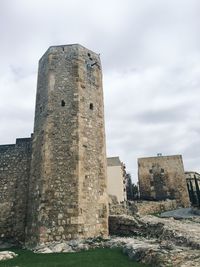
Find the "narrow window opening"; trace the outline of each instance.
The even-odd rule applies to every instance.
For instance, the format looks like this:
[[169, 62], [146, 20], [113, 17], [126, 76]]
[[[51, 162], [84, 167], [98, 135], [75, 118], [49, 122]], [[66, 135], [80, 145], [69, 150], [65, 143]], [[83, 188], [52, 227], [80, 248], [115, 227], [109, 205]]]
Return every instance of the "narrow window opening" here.
[[93, 103], [90, 103], [90, 110], [93, 110], [94, 106], [93, 108]]
[[61, 106], [64, 107], [65, 105], [65, 101], [63, 99], [61, 102]]
[[92, 61], [94, 59], [92, 58], [90, 53], [87, 54], [90, 60]]

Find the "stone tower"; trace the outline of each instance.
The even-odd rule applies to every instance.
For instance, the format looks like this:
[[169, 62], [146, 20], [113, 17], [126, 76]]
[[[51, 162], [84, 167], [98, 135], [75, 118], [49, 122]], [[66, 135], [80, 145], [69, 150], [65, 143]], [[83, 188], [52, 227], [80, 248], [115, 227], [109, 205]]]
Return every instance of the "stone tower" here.
[[31, 166], [26, 234], [26, 244], [31, 247], [43, 242], [56, 241], [99, 236], [106, 236], [108, 232], [107, 182], [106, 177], [106, 160], [103, 99], [102, 78], [101, 65], [99, 55], [77, 44], [72, 45], [54, 46], [49, 48], [40, 60], [39, 65], [33, 143], [33, 150]]
[[181, 155], [174, 155], [170, 156], [163, 156], [140, 158], [138, 160], [138, 174], [140, 191], [140, 195], [142, 199], [151, 200], [157, 200], [176, 199], [178, 206], [189, 207], [189, 198], [187, 190], [187, 186], [185, 176], [183, 162]]

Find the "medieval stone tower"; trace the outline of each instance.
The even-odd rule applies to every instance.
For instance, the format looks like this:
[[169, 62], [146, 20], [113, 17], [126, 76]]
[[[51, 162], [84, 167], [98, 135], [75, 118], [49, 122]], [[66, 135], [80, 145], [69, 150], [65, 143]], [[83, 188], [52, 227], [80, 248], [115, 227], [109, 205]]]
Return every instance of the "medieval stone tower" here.
[[57, 46], [50, 47], [40, 60], [39, 66], [34, 129], [31, 166], [29, 185], [26, 233], [26, 244], [30, 246], [45, 242], [100, 236], [106, 236], [108, 232], [108, 222], [106, 166], [103, 97], [101, 63], [98, 55], [78, 44], [73, 45]]

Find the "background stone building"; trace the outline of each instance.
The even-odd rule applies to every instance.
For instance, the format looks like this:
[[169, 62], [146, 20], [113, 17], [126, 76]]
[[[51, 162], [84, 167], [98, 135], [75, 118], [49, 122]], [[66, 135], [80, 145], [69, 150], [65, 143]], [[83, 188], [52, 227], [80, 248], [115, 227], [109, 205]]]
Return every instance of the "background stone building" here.
[[116, 197], [119, 203], [127, 200], [126, 185], [126, 176], [125, 165], [120, 161], [119, 157], [109, 157], [111, 158], [107, 158], [107, 165], [108, 185], [108, 194]]
[[165, 156], [160, 155], [156, 157], [138, 158], [138, 171], [139, 185], [140, 195], [141, 199], [150, 200], [157, 200], [176, 199], [179, 205], [186, 207], [189, 205], [189, 198], [185, 178], [183, 163], [181, 155]]
[[14, 238], [23, 243], [25, 239], [28, 247], [44, 242], [101, 236], [108, 236], [108, 208], [105, 137], [103, 96], [101, 63], [99, 55], [77, 44], [73, 45], [55, 46], [49, 48], [39, 62], [34, 131], [32, 139], [18, 139], [15, 145], [0, 146], [0, 165], [1, 213], [4, 217], [0, 221], [0, 236], [6, 238]]

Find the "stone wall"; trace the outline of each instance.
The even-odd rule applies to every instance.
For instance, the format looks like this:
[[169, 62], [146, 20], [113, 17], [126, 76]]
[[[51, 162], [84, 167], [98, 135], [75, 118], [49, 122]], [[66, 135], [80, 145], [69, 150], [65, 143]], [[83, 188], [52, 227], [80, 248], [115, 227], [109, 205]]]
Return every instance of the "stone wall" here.
[[110, 235], [123, 236], [141, 236], [146, 237], [144, 236], [153, 237], [159, 237], [163, 230], [163, 225], [164, 224], [160, 223], [151, 224], [145, 221], [142, 218], [138, 217], [140, 216], [136, 217], [125, 215], [111, 215], [113, 216], [109, 216], [109, 233]]
[[109, 215], [124, 215], [122, 214], [128, 215], [132, 215], [138, 212], [136, 211], [138, 210], [130, 210], [129, 207], [128, 207], [126, 202], [122, 203], [117, 203], [113, 204], [109, 203]]
[[153, 214], [176, 209], [178, 206], [178, 205], [176, 200], [168, 200], [164, 201], [148, 201], [134, 202], [134, 204], [137, 208], [137, 212], [141, 215]]
[[118, 202], [114, 201], [114, 198], [110, 196], [109, 199], [109, 215], [137, 215], [135, 214], [144, 215], [153, 214], [176, 209], [178, 205], [176, 200], [156, 201], [128, 201], [119, 204]]
[[101, 235], [106, 236], [108, 232], [108, 214], [107, 193], [105, 139], [103, 98], [101, 64], [97, 54], [79, 45], [67, 45], [65, 46], [50, 47], [41, 59], [39, 65], [35, 118], [33, 146], [33, 153], [30, 178], [27, 233], [26, 245], [33, 245], [49, 241], [75, 239], [79, 237], [91, 237]]
[[24, 234], [26, 217], [27, 191], [27, 187], [29, 176], [30, 171], [31, 151], [31, 138], [16, 139], [16, 144], [10, 145], [1, 145], [0, 148], [0, 235], [1, 239], [11, 239], [20, 242], [24, 242]]
[[140, 197], [145, 200], [157, 200], [176, 199], [179, 205], [185, 207], [189, 206], [189, 199], [185, 177], [183, 163], [181, 155], [177, 155], [173, 156], [159, 156], [155, 157], [143, 158], [138, 159], [138, 172], [140, 193]]

